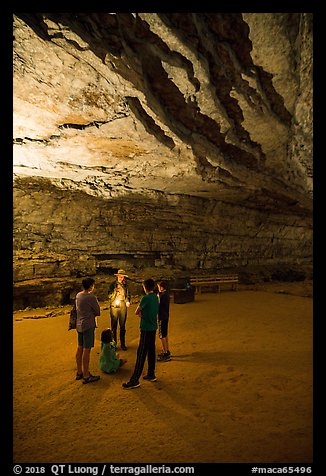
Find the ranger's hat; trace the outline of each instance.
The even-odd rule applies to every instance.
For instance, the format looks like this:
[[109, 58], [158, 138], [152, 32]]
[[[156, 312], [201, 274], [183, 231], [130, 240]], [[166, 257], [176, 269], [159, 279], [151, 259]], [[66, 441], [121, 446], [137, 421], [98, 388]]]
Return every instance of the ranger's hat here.
[[127, 277], [129, 276], [127, 275], [125, 270], [121, 269], [119, 269], [117, 273], [116, 272], [115, 276], [120, 276], [118, 275], [122, 276]]

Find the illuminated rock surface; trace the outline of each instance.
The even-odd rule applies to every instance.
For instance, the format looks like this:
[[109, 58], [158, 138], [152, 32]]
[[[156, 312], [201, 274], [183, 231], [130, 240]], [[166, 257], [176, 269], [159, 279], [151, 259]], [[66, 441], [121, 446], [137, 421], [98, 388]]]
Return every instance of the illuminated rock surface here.
[[14, 19], [14, 269], [16, 299], [20, 306], [33, 304], [32, 294], [38, 295], [45, 285], [60, 288], [54, 300], [64, 302], [84, 274], [97, 275], [98, 282], [107, 282], [107, 276], [122, 266], [137, 280], [146, 275], [176, 277], [196, 271], [237, 270], [242, 276], [289, 277], [311, 270], [312, 253], [312, 19], [309, 13], [218, 13], [214, 14], [144, 13], [37, 13], [16, 15]]

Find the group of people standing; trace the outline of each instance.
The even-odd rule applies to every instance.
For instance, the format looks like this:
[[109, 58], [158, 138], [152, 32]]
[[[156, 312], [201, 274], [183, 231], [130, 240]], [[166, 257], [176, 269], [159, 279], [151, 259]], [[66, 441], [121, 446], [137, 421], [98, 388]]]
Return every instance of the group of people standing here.
[[[142, 282], [144, 293], [134, 313], [140, 318], [140, 336], [134, 370], [128, 382], [122, 384], [124, 389], [132, 389], [141, 386], [139, 381], [147, 357], [148, 365], [147, 373], [142, 379], [153, 382], [157, 380], [155, 373], [156, 352], [155, 343], [157, 328], [162, 346], [162, 352], [157, 356], [158, 361], [171, 361], [171, 354], [169, 349], [168, 336], [169, 308], [170, 301], [166, 281], [157, 282], [157, 292], [154, 280], [150, 278]], [[111, 328], [103, 330], [101, 336], [101, 350], [99, 366], [104, 373], [113, 373], [128, 361], [116, 354], [119, 324], [120, 349], [126, 352], [126, 325], [127, 311], [131, 302], [131, 294], [126, 280], [127, 276], [125, 270], [121, 269], [115, 274], [116, 279], [108, 288], [108, 297], [110, 309]], [[97, 318], [100, 314], [100, 308], [97, 298], [93, 293], [95, 285], [95, 279], [88, 277], [82, 281], [83, 290], [76, 295], [77, 320], [76, 328], [78, 336], [78, 344], [76, 354], [77, 371], [75, 380], [83, 380], [84, 384], [94, 382], [101, 378], [97, 375], [92, 375], [89, 371], [90, 350], [94, 345], [95, 329], [97, 325]]]

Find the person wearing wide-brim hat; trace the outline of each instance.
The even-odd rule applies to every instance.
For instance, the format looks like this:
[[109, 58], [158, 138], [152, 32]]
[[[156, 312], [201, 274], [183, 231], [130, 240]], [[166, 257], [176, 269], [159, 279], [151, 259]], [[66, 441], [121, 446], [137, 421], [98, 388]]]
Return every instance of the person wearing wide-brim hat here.
[[108, 291], [108, 296], [110, 308], [111, 326], [114, 340], [117, 345], [117, 333], [118, 321], [120, 328], [120, 340], [121, 350], [127, 350], [125, 341], [126, 327], [127, 309], [130, 305], [131, 296], [126, 279], [128, 276], [125, 270], [119, 269], [115, 274], [116, 280], [110, 284]]

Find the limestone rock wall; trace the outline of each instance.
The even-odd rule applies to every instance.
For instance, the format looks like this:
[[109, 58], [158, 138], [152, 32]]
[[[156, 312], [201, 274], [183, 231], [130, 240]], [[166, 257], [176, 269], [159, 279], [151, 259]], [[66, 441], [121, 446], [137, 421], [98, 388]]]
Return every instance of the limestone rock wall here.
[[19, 305], [23, 305], [18, 289], [24, 289], [25, 297], [33, 284], [34, 303], [36, 280], [45, 290], [45, 283], [68, 283], [59, 300], [64, 301], [82, 276], [90, 274], [104, 280], [120, 267], [126, 267], [138, 281], [144, 273], [170, 276], [229, 269], [247, 270], [251, 267], [276, 269], [312, 266], [312, 15], [303, 13], [17, 13], [14, 17], [14, 275]]
[[[266, 211], [233, 204], [223, 204], [215, 200], [195, 197], [169, 196], [157, 192], [145, 197], [140, 195], [107, 200], [78, 191], [68, 193], [45, 180], [33, 182], [25, 179], [16, 181], [15, 200], [21, 204], [14, 215], [16, 242], [14, 276], [15, 282], [21, 284], [16, 290], [17, 301], [21, 292], [27, 288], [21, 286], [28, 280], [41, 280], [44, 284], [51, 280], [61, 283], [62, 302], [66, 302], [69, 295], [80, 286], [81, 277], [88, 275], [96, 276], [97, 281], [108, 284], [118, 268], [122, 267], [128, 270], [129, 275], [139, 282], [146, 276], [165, 277], [172, 280], [179, 276], [188, 276], [194, 272], [210, 272], [234, 270], [240, 272], [262, 268], [267, 276], [280, 267], [284, 269], [306, 268], [311, 261], [312, 228], [307, 225], [307, 218], [292, 213], [287, 215], [274, 211], [266, 215]], [[102, 299], [106, 299], [106, 293], [101, 292]], [[258, 280], [260, 273], [255, 273]]]

